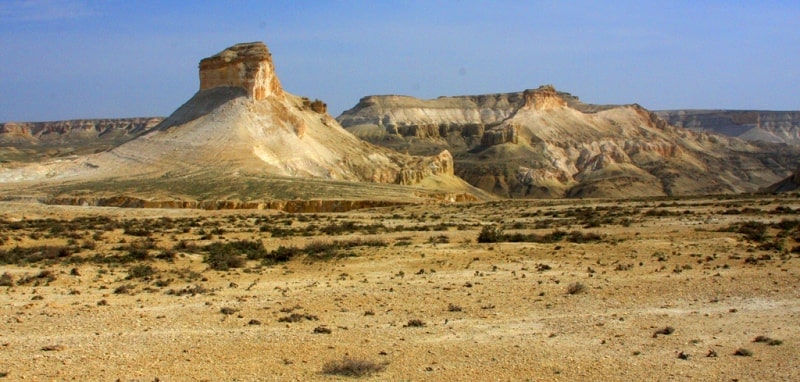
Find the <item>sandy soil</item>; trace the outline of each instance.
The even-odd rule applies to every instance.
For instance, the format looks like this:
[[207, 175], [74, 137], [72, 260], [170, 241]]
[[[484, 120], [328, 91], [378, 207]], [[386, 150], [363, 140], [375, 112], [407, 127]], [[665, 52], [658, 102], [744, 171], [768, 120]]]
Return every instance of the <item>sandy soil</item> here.
[[[131, 210], [0, 203], [2, 252], [44, 245], [73, 248], [71, 254], [52, 260], [11, 262], [0, 265], [7, 285], [0, 287], [0, 374], [8, 380], [234, 381], [351, 379], [331, 372], [329, 363], [350, 358], [375, 371], [363, 380], [415, 381], [730, 380], [800, 380], [797, 364], [800, 310], [798, 225], [774, 223], [797, 220], [800, 198], [771, 196], [763, 198], [716, 198], [667, 201], [541, 201], [395, 207], [338, 214], [293, 215], [267, 211]], [[294, 246], [302, 251], [287, 262], [267, 265], [252, 259], [242, 267], [217, 272], [204, 262], [204, 245], [239, 240], [261, 241], [267, 251]], [[599, 240], [477, 243], [482, 227], [497, 225], [510, 233], [547, 235], [557, 230], [599, 235]], [[134, 223], [146, 228], [153, 244], [144, 260], [124, 261], [127, 246], [146, 239], [110, 222]], [[329, 260], [306, 257], [310, 243], [352, 242], [357, 238], [382, 244], [341, 249]], [[763, 237], [747, 239], [744, 233], [719, 231], [746, 222], [767, 224]], [[71, 225], [75, 218], [108, 218], [103, 225]], [[150, 266], [150, 275], [133, 277], [136, 267]], [[323, 227], [342, 227], [331, 235], [319, 231]], [[750, 356], [734, 355], [740, 349], [750, 350]], [[753, 342], [760, 335], [773, 341]]]

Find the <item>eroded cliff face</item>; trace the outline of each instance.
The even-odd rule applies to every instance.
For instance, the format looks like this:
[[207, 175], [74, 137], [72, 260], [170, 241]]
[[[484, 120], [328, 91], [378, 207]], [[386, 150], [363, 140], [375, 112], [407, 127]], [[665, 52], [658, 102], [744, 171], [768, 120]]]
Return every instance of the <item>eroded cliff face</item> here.
[[283, 97], [283, 91], [280, 83], [275, 73], [271, 55], [264, 44], [256, 42], [237, 44], [224, 50], [217, 54], [201, 60], [199, 64], [200, 90], [204, 90], [226, 86], [243, 88], [251, 98], [257, 101], [262, 100], [270, 96]]
[[654, 112], [672, 125], [689, 129], [700, 132], [712, 132], [751, 141], [759, 141], [800, 145], [800, 111], [759, 111], [737, 110], [670, 110]]
[[600, 197], [674, 195], [754, 191], [783, 177], [800, 157], [800, 150], [782, 148], [779, 154], [772, 147], [752, 144], [723, 136], [696, 132], [671, 126], [656, 114], [636, 104], [615, 106], [583, 104], [575, 97], [547, 85], [519, 93], [457, 97], [445, 97], [427, 101], [398, 96], [374, 96], [362, 98], [361, 102], [338, 118], [344, 127], [369, 141], [413, 154], [449, 149], [455, 158], [455, 173], [477, 187], [505, 197]]
[[381, 128], [382, 133], [404, 137], [431, 138], [446, 138], [453, 134], [465, 137], [475, 137], [479, 141], [486, 130], [490, 129], [511, 117], [518, 110], [523, 107], [530, 107], [539, 110], [565, 106], [570, 102], [577, 106], [582, 105], [578, 99], [566, 93], [557, 92], [552, 86], [546, 85], [539, 88], [521, 92], [470, 96], [442, 97], [430, 100], [422, 100], [411, 97], [394, 95], [382, 96], [369, 96], [362, 98], [355, 107], [342, 113], [337, 119], [341, 125], [348, 129], [360, 126], [376, 126]]

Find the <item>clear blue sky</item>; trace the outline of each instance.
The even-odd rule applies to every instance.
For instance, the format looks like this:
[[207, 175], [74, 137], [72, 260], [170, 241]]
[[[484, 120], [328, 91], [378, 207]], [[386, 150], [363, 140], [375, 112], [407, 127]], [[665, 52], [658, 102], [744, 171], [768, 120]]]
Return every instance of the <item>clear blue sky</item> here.
[[441, 96], [518, 91], [548, 83], [592, 103], [638, 103], [650, 109], [705, 108], [800, 110], [800, 1], [788, 1], [290, 1], [156, 1], [0, 0], [0, 122], [168, 115], [194, 94], [198, 87], [197, 61], [238, 42], [264, 41], [271, 50], [279, 77], [288, 93], [325, 100], [334, 116], [356, 104], [361, 96], [376, 94], [402, 94], [425, 98]]

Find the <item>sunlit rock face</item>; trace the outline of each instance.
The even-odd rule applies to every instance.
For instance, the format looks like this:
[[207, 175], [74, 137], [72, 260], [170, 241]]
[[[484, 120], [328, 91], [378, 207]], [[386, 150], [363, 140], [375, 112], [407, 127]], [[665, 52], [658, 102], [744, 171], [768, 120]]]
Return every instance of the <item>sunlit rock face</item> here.
[[270, 96], [283, 97], [283, 91], [280, 83], [275, 73], [271, 55], [264, 44], [260, 42], [238, 44], [228, 48], [219, 53], [201, 60], [199, 64], [200, 91], [217, 87], [226, 86], [243, 88], [253, 100], [262, 100]]

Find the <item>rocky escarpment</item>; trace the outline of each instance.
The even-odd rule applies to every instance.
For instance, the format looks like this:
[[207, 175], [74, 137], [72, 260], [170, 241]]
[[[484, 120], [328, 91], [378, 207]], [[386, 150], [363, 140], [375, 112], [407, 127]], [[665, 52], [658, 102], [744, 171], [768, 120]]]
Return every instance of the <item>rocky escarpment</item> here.
[[752, 141], [761, 141], [794, 145], [800, 145], [800, 111], [759, 111], [737, 110], [668, 110], [655, 113], [672, 125], [689, 129], [700, 132], [713, 132]]
[[148, 195], [170, 196], [183, 200], [388, 200], [420, 201], [445, 195], [476, 194], [481, 192], [454, 176], [453, 156], [446, 150], [438, 150], [434, 155], [416, 156], [400, 153], [362, 141], [344, 129], [328, 114], [324, 102], [296, 96], [284, 91], [275, 72], [270, 52], [263, 43], [236, 44], [199, 62], [200, 87], [195, 95], [168, 117], [136, 138], [105, 152], [78, 158], [37, 164], [0, 171], [0, 186], [16, 190], [22, 185], [45, 193], [66, 191], [65, 200], [75, 200], [76, 194], [104, 195], [105, 200], [116, 198], [149, 200]]
[[[549, 84], [537, 89], [514, 93], [505, 93], [469, 96], [445, 97], [429, 100], [423, 100], [412, 97], [395, 95], [363, 97], [355, 107], [342, 113], [337, 119], [341, 125], [350, 130], [361, 130], [359, 135], [370, 135], [369, 128], [379, 127], [373, 131], [373, 135], [391, 135], [402, 137], [445, 139], [454, 135], [473, 142], [480, 142], [484, 133], [508, 119], [522, 107], [533, 108], [541, 110], [570, 105], [578, 109], [594, 106], [582, 104], [577, 98], [567, 93], [558, 92]], [[506, 136], [511, 134], [499, 133]]]
[[477, 187], [505, 197], [585, 197], [644, 196], [753, 191], [784, 177], [800, 157], [800, 150], [763, 144], [751, 144], [741, 140], [674, 127], [654, 113], [638, 105], [593, 105], [583, 103], [567, 93], [558, 92], [550, 85], [522, 92], [481, 96], [443, 97], [429, 101], [399, 96], [366, 96], [353, 108], [343, 113], [338, 119], [346, 129], [371, 142], [414, 154], [435, 152], [444, 149], [451, 150], [455, 159], [455, 173]]
[[109, 149], [133, 139], [149, 131], [164, 119], [160, 117], [147, 117], [145, 118], [94, 119], [41, 122], [8, 122], [0, 124], [0, 155], [5, 160], [36, 161], [52, 155], [64, 155], [85, 154]]

